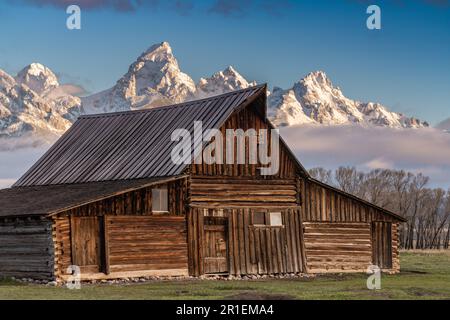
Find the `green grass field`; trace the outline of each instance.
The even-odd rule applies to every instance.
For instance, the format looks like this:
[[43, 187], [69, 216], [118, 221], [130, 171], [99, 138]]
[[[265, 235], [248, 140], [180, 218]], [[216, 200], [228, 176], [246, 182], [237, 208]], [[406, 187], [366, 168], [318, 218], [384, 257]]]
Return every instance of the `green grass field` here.
[[450, 299], [450, 252], [402, 252], [401, 257], [402, 273], [395, 275], [382, 275], [381, 290], [367, 290], [366, 285], [367, 276], [363, 274], [326, 275], [313, 278], [293, 279], [269, 279], [242, 281], [193, 280], [165, 281], [156, 281], [143, 283], [122, 285], [101, 284], [97, 285], [83, 284], [81, 290], [70, 290], [64, 287], [49, 287], [44, 285], [24, 284], [6, 280], [0, 281], [0, 299], [152, 299], [301, 299]]

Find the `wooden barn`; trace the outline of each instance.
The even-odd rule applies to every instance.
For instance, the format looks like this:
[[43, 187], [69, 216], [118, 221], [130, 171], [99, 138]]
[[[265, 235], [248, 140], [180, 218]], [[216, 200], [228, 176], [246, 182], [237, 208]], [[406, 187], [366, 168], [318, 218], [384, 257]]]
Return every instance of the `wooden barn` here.
[[[226, 162], [209, 164], [195, 162], [173, 163], [171, 154], [177, 142], [170, 138], [176, 128], [185, 128], [192, 133], [195, 121], [201, 121], [204, 129], [216, 129], [224, 133], [229, 129], [254, 129], [257, 133], [274, 128], [267, 119], [266, 86], [262, 85], [206, 99], [152, 109], [83, 116], [57, 141], [41, 159], [10, 188], [0, 191], [0, 276], [9, 276], [61, 280], [67, 279], [69, 265], [80, 266], [82, 279], [101, 279], [126, 277], [224, 274], [228, 275], [345, 272], [364, 272], [372, 263], [389, 272], [399, 272], [398, 231], [402, 217], [311, 178], [283, 141], [276, 146], [269, 145], [270, 152], [279, 151], [279, 165], [276, 175], [261, 175], [262, 163], [240, 163], [229, 154]], [[203, 149], [209, 145], [194, 139], [193, 144]], [[245, 148], [245, 159], [251, 158], [250, 150]]]

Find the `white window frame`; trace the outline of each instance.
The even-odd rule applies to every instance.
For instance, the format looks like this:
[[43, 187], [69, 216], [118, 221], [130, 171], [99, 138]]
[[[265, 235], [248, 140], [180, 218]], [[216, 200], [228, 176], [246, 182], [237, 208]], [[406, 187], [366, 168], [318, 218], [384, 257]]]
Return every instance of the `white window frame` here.
[[[162, 214], [163, 213], [168, 213], [169, 211], [168, 187], [160, 187], [160, 188], [156, 188], [152, 189], [152, 213]], [[155, 208], [157, 198], [159, 200], [157, 210]], [[165, 209], [164, 207], [165, 204]]]
[[269, 212], [269, 220], [270, 226], [279, 227], [283, 226], [282, 215], [282, 213], [280, 212]]

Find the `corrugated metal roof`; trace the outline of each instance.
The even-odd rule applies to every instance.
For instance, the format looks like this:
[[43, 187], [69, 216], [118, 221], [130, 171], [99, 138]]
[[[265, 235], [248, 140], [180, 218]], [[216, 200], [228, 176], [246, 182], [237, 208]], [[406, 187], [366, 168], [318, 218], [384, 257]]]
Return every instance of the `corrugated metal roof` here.
[[204, 130], [210, 128], [219, 128], [232, 113], [245, 102], [259, 94], [266, 94], [266, 85], [261, 85], [209, 98], [170, 106], [143, 110], [84, 116], [80, 117], [74, 124], [31, 169], [16, 182], [14, 187], [27, 186], [66, 184], [148, 178], [179, 175], [187, 165], [181, 164], [174, 164], [171, 160], [171, 152], [176, 142], [171, 142], [171, 135], [174, 129], [183, 128], [193, 132], [194, 121], [202, 121]]
[[0, 190], [0, 217], [28, 216], [43, 215], [55, 213], [91, 202], [142, 188], [156, 184], [168, 182], [183, 177], [156, 178], [132, 180], [114, 181], [94, 182], [81, 184], [19, 187]]

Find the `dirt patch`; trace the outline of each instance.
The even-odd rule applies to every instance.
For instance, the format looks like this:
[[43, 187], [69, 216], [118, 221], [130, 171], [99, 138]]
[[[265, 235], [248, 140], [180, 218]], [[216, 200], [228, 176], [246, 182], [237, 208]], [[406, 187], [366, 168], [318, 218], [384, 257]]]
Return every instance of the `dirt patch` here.
[[435, 296], [433, 297], [440, 296], [441, 296], [441, 294], [437, 292], [430, 290], [429, 290], [422, 288], [412, 287], [414, 288], [409, 288], [406, 290], [405, 290], [408, 294], [419, 297], [430, 296]]
[[415, 270], [410, 270], [404, 269], [406, 270], [401, 270], [400, 275], [405, 274], [427, 274], [429, 273], [425, 271]]
[[254, 292], [244, 292], [236, 294], [226, 297], [225, 296], [225, 300], [293, 300], [297, 299], [294, 296], [281, 294], [270, 294]]

